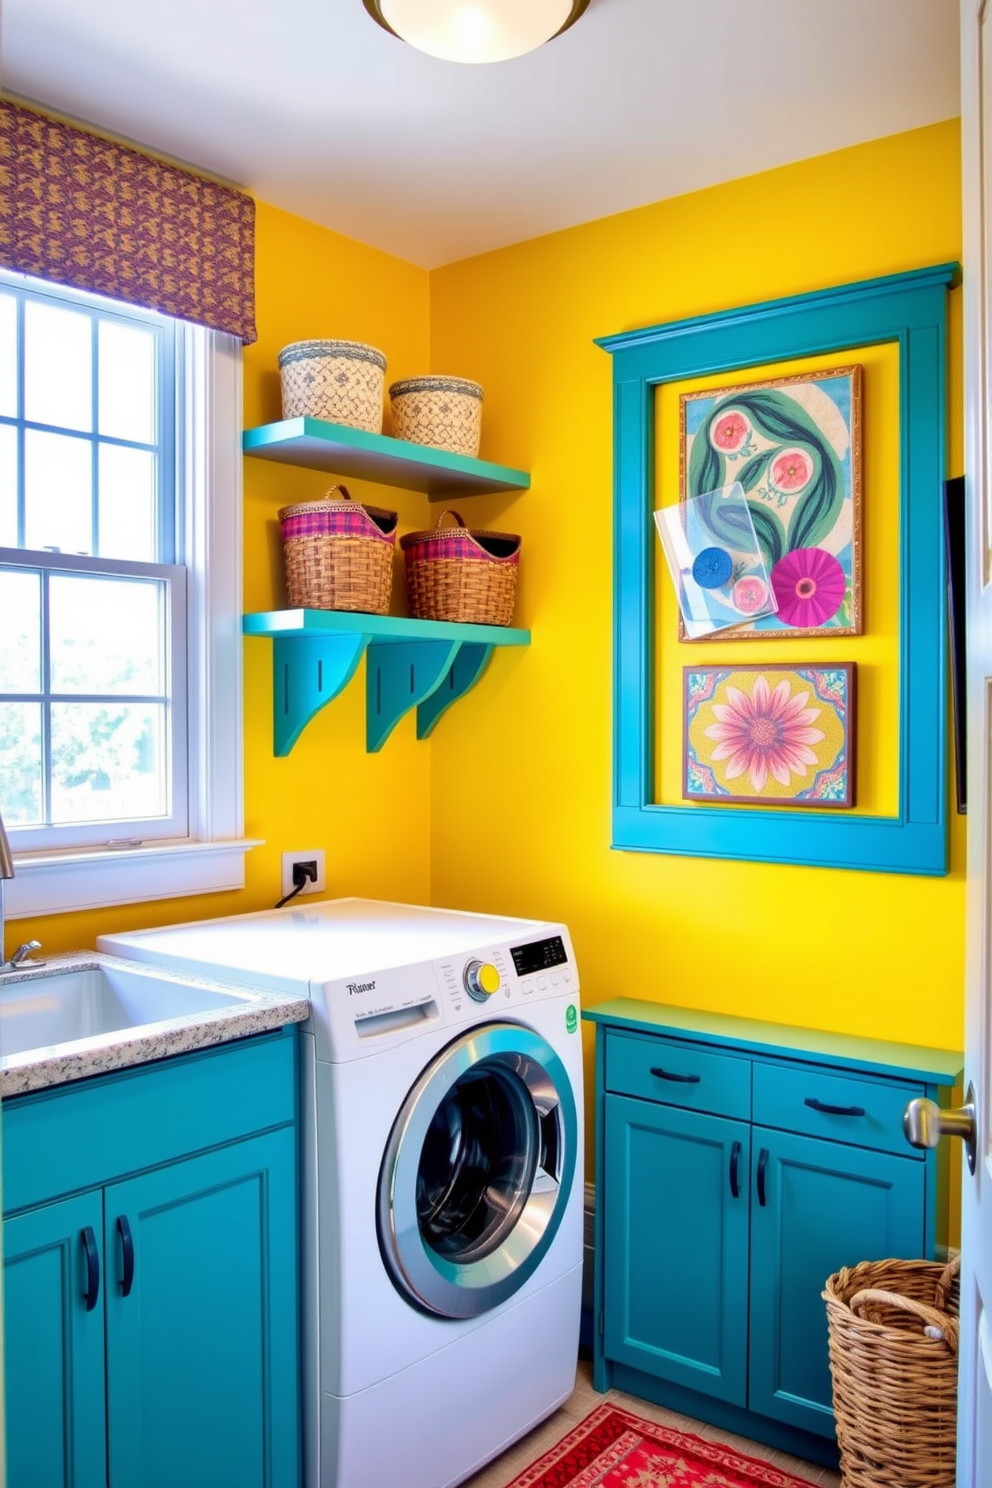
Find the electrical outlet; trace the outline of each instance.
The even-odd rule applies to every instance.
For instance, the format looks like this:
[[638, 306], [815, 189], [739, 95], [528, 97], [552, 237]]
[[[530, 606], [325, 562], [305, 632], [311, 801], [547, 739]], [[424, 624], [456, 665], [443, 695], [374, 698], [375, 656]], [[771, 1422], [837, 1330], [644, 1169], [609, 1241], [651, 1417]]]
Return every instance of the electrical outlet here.
[[324, 849], [314, 849], [282, 853], [282, 897], [288, 895], [295, 887], [293, 876], [294, 864], [316, 864], [316, 881], [307, 882], [296, 897], [325, 892], [325, 882]]

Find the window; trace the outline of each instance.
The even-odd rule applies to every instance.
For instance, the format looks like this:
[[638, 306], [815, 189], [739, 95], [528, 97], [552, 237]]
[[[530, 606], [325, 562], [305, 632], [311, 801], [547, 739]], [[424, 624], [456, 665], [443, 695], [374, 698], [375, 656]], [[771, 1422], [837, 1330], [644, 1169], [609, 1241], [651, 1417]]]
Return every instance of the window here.
[[8, 892], [8, 914], [27, 914], [243, 886], [240, 784], [240, 494], [239, 461], [240, 346], [231, 338], [124, 305], [14, 275], [0, 275], [0, 748], [0, 806], [15, 855], [17, 875]]

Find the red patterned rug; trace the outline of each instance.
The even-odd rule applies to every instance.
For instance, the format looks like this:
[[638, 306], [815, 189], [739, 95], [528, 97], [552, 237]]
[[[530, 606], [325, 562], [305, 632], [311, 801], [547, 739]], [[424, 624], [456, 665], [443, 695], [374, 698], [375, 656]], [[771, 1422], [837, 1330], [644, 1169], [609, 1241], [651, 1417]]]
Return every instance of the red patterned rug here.
[[736, 1452], [728, 1447], [658, 1425], [606, 1403], [596, 1409], [554, 1447], [511, 1482], [510, 1488], [812, 1488], [806, 1481], [780, 1471], [771, 1464]]

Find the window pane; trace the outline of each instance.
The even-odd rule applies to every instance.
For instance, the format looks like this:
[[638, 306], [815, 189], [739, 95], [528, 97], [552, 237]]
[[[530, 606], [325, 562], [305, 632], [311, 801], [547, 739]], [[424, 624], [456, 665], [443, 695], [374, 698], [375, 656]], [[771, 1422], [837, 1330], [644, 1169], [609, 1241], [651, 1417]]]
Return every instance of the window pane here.
[[62, 822], [116, 821], [166, 815], [167, 811], [165, 705], [97, 703], [61, 703], [52, 705], [52, 818]]
[[0, 572], [0, 692], [17, 693], [41, 693], [41, 579], [37, 572], [3, 568]]
[[156, 457], [154, 452], [101, 443], [99, 450], [99, 556], [153, 562], [157, 559], [156, 509]]
[[89, 315], [30, 300], [25, 303], [25, 343], [24, 354], [25, 400], [24, 416], [30, 421], [85, 431], [92, 428], [92, 322]]
[[16, 418], [18, 414], [17, 371], [17, 302], [14, 296], [0, 293], [0, 415]]
[[43, 820], [42, 784], [41, 704], [0, 702], [0, 801], [6, 827], [37, 825]]
[[102, 320], [98, 326], [99, 348], [99, 430], [102, 435], [152, 444], [155, 436], [155, 337], [153, 332]]
[[151, 694], [164, 695], [162, 623], [165, 585], [160, 581], [53, 574], [49, 584], [51, 692]]
[[0, 546], [18, 547], [18, 442], [16, 429], [10, 425], [0, 424]]
[[90, 554], [92, 542], [92, 446], [88, 440], [27, 430], [25, 434], [25, 545], [29, 548], [49, 548], [60, 552]]

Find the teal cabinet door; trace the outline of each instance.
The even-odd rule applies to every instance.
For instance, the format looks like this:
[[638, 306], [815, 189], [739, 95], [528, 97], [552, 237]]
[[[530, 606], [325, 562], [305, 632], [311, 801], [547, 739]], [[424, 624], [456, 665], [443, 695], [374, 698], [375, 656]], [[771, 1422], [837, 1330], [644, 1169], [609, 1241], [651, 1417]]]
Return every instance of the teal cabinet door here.
[[106, 1488], [103, 1221], [102, 1193], [95, 1192], [30, 1210], [3, 1223], [5, 1388], [8, 1488]]
[[604, 1346], [606, 1357], [736, 1405], [747, 1404], [749, 1123], [608, 1094], [605, 1105]]
[[295, 1141], [292, 1130], [285, 1128], [182, 1161], [106, 1188], [109, 1488], [299, 1488]]
[[767, 1129], [753, 1127], [754, 1175], [752, 1190], [750, 1368], [750, 1409], [828, 1437], [834, 1434], [825, 1306], [820, 1296], [827, 1277], [842, 1266], [889, 1257], [919, 1258], [924, 1231], [924, 1165], [912, 1159]]

